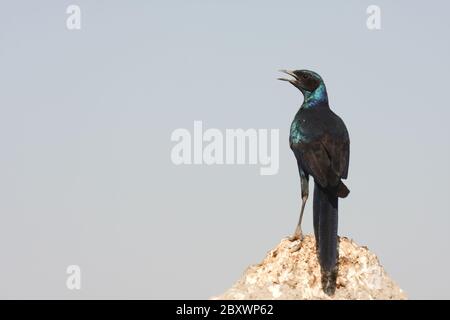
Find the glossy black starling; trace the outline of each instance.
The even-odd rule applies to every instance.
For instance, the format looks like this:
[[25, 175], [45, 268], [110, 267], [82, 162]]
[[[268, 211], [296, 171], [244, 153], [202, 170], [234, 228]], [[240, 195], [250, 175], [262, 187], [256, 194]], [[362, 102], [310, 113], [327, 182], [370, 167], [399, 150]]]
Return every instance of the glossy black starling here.
[[337, 235], [338, 221], [338, 198], [345, 198], [350, 192], [341, 180], [347, 178], [349, 163], [349, 148], [350, 144], [348, 132], [344, 123], [329, 107], [327, 93], [323, 80], [317, 73], [307, 70], [298, 70], [294, 71], [280, 70], [294, 78], [290, 79], [278, 78], [281, 80], [288, 81], [302, 92], [304, 100], [291, 125], [289, 138], [290, 146], [296, 158], [300, 176], [302, 201], [298, 225], [291, 240], [302, 239], [301, 223], [305, 206], [309, 192], [309, 176], [314, 177], [313, 219], [317, 250], [322, 273], [322, 283], [324, 291], [330, 295], [334, 293], [336, 283], [338, 251]]

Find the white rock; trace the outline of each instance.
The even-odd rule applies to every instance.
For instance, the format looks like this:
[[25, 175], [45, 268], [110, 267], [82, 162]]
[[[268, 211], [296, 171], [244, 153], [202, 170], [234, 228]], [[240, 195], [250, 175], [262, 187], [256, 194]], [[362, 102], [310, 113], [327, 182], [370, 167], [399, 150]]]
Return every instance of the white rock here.
[[351, 240], [344, 237], [339, 237], [339, 262], [336, 291], [333, 296], [328, 296], [323, 292], [321, 284], [321, 275], [315, 248], [315, 240], [313, 236], [306, 236], [302, 242], [301, 249], [295, 252], [291, 252], [291, 248], [298, 244], [285, 239], [274, 249], [270, 251], [261, 263], [247, 268], [242, 277], [228, 290], [223, 294], [213, 299], [406, 299], [406, 295], [389, 277], [379, 262], [377, 257], [365, 247], [360, 247]]

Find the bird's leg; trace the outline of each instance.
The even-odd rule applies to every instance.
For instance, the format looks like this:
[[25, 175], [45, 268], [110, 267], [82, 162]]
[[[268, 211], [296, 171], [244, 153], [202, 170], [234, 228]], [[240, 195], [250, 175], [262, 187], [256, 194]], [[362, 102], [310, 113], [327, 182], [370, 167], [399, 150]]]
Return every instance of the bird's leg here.
[[288, 239], [291, 241], [299, 240], [303, 240], [303, 236], [301, 228], [301, 225], [305, 207], [307, 199], [308, 199], [309, 191], [308, 177], [301, 171], [300, 173], [301, 183], [301, 190], [302, 202], [299, 220], [296, 228], [294, 234]]
[[304, 212], [304, 210], [308, 196], [309, 195], [303, 195], [302, 198], [301, 212], [300, 213], [299, 220], [294, 233], [293, 235], [289, 237], [289, 240], [293, 241], [298, 240], [302, 240], [303, 238], [302, 230], [301, 229], [301, 225]]
[[304, 210], [308, 196], [302, 196], [302, 202], [300, 215], [298, 223], [293, 236], [292, 236], [294, 240], [298, 239], [302, 240], [303, 238], [303, 236], [301, 228], [302, 220], [304, 212]]

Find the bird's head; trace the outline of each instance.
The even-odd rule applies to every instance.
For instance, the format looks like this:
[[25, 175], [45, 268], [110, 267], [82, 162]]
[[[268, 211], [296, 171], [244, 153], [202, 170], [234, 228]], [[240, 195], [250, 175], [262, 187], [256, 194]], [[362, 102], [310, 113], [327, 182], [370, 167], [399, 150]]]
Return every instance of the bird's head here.
[[315, 91], [320, 85], [323, 81], [321, 77], [316, 73], [312, 71], [306, 70], [296, 70], [292, 71], [288, 70], [281, 70], [279, 71], [289, 75], [294, 79], [278, 78], [278, 80], [287, 81], [299, 89], [302, 93]]
[[285, 78], [277, 78], [280, 80], [289, 82], [301, 91], [304, 96], [306, 101], [314, 102], [327, 101], [327, 96], [325, 86], [321, 76], [314, 72], [309, 70], [280, 70], [280, 71], [292, 77], [291, 79]]

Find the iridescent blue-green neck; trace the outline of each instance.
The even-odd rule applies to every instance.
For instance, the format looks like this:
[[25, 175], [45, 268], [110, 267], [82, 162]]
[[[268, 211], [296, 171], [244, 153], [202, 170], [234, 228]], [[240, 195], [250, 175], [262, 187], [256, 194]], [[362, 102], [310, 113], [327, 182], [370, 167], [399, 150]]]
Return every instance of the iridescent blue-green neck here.
[[302, 105], [302, 108], [312, 108], [321, 105], [328, 105], [328, 98], [326, 88], [323, 82], [321, 82], [319, 86], [313, 91], [312, 92], [308, 91], [303, 91], [302, 89], [302, 92], [304, 96], [304, 101]]

